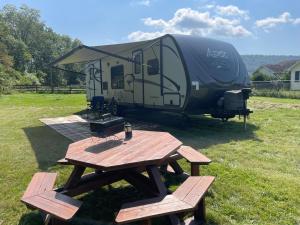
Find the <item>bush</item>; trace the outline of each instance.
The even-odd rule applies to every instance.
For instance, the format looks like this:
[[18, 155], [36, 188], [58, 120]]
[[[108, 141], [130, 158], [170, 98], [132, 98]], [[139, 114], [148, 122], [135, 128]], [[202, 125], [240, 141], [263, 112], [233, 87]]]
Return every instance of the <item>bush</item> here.
[[265, 74], [261, 73], [257, 71], [255, 72], [254, 72], [251, 78], [252, 81], [267, 81], [271, 80], [271, 77]]
[[20, 78], [20, 80], [18, 82], [19, 85], [40, 85], [40, 82], [36, 74], [34, 73], [29, 73], [25, 72]]
[[9, 67], [5, 67], [4, 65], [0, 64], [0, 94], [3, 94], [10, 93], [11, 90], [13, 85], [15, 85], [20, 78], [21, 76], [21, 74], [17, 71]]

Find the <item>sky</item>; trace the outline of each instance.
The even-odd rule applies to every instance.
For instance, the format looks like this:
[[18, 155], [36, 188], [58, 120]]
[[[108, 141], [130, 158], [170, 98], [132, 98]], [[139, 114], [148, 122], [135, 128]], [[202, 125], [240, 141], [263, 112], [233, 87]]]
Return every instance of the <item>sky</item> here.
[[170, 33], [193, 35], [226, 41], [234, 45], [241, 54], [289, 55], [300, 55], [300, 0], [217, 0], [213, 1], [203, 0], [84, 0], [0, 0], [1, 9], [5, 4], [12, 4], [18, 6], [25, 4], [40, 11], [42, 21], [58, 33], [68, 35], [73, 38], [77, 38], [87, 45], [96, 45], [120, 43], [150, 39]]

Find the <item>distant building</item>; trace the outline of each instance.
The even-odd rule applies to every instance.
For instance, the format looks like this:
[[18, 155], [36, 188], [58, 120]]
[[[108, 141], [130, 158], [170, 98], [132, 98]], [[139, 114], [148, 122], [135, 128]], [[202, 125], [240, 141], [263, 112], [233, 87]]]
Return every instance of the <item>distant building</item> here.
[[300, 90], [300, 60], [287, 60], [289, 61], [284, 61], [280, 62], [277, 64], [269, 64], [261, 66], [255, 71], [257, 72], [268, 76], [273, 80], [282, 80], [286, 74], [290, 73], [290, 90]]
[[290, 68], [296, 63], [300, 61], [298, 60], [285, 60], [287, 61], [283, 61], [276, 64], [268, 64], [260, 66], [256, 71], [257, 72], [264, 74], [268, 76], [272, 79], [276, 80], [281, 79], [289, 72], [289, 68]]
[[300, 90], [300, 61], [295, 62], [294, 64], [289, 67], [287, 71], [289, 71], [291, 74], [290, 89], [293, 90]]

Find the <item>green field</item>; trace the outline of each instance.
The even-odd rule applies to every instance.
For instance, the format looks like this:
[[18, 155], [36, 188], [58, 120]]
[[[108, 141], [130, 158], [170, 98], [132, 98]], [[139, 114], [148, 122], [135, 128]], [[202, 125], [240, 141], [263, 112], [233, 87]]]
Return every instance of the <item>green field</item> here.
[[[300, 224], [300, 100], [253, 97], [249, 103], [250, 108], [254, 110], [248, 125], [247, 131], [243, 131], [242, 122], [237, 119], [225, 123], [206, 117], [201, 117], [193, 120], [189, 128], [184, 129], [164, 125], [163, 129], [168, 130], [185, 144], [201, 150], [214, 161], [209, 167], [203, 167], [202, 175], [216, 175], [216, 180], [207, 198], [207, 210], [208, 224], [286, 224], [293, 225]], [[32, 212], [19, 202], [22, 194], [34, 173], [38, 171], [54, 171], [59, 173], [57, 185], [62, 185], [72, 169], [67, 166], [55, 165], [56, 161], [64, 156], [67, 147], [70, 142], [62, 136], [39, 122], [39, 118], [71, 115], [84, 110], [86, 105], [84, 95], [17, 94], [0, 96], [0, 225], [38, 225], [42, 224], [37, 212]], [[102, 188], [95, 192], [80, 196], [84, 202], [73, 224], [95, 225], [106, 224], [113, 220], [115, 213], [122, 202], [130, 201], [140, 195], [123, 181], [110, 187]], [[167, 178], [166, 181], [172, 190], [176, 189], [177, 179]], [[180, 161], [181, 165], [188, 171], [190, 166], [184, 161]], [[158, 220], [155, 224], [165, 224], [162, 220]]]

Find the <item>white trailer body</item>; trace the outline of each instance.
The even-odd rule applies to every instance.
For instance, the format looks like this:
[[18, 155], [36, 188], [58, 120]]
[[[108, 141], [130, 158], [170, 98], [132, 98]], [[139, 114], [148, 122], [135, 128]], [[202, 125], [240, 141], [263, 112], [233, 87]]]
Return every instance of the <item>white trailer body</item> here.
[[221, 41], [184, 35], [166, 35], [152, 40], [121, 44], [97, 46], [91, 47], [82, 45], [56, 60], [52, 65], [57, 67], [61, 65], [76, 63], [85, 63], [84, 73], [86, 76], [87, 100], [91, 102], [94, 97], [103, 96], [106, 103], [114, 103], [122, 107], [139, 107], [171, 111], [192, 114], [202, 114], [207, 113], [213, 116], [226, 119], [239, 115], [247, 115], [251, 112], [246, 108], [246, 101], [251, 90], [249, 90], [250, 82], [246, 68], [239, 54], [232, 45]]

